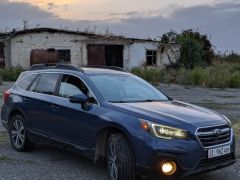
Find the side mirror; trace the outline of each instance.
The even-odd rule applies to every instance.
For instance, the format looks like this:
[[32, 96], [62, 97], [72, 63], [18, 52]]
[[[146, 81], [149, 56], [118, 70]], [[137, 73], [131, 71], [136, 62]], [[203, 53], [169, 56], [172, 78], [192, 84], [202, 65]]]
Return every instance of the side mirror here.
[[87, 102], [88, 98], [87, 96], [83, 94], [79, 94], [79, 95], [70, 96], [69, 99], [70, 102], [73, 103], [78, 103], [83, 105], [84, 104]]

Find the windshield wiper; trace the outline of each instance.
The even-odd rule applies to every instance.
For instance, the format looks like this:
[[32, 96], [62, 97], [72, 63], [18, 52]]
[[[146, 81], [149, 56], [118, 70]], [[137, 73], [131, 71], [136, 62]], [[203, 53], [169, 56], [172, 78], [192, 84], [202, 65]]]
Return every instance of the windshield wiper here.
[[146, 100], [142, 100], [138, 102], [160, 102], [167, 101], [169, 100], [165, 100], [153, 99], [144, 99]]
[[130, 103], [145, 102], [159, 102], [168, 101], [170, 100], [166, 100], [152, 99], [144, 99], [142, 100], [138, 100], [126, 101], [122, 100], [116, 101], [110, 101], [108, 102], [115, 103]]
[[115, 103], [128, 103], [128, 101], [118, 100], [120, 101], [110, 101], [108, 102]]

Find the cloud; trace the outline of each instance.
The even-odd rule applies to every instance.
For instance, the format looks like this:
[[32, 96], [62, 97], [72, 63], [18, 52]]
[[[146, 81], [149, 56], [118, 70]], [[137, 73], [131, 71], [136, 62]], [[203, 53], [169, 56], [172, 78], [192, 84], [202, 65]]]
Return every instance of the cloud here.
[[109, 13], [110, 16], [128, 16], [139, 15], [140, 12], [138, 11], [128, 11], [130, 12], [122, 13], [118, 13], [112, 12], [114, 13]]
[[14, 28], [22, 26], [22, 24], [23, 20], [27, 20], [29, 22], [36, 22], [40, 23], [43, 22], [52, 21], [57, 18], [54, 14], [51, 13], [40, 9], [39, 7], [31, 5], [27, 3], [11, 2], [10, 2], [6, 0], [1, 0], [0, 3], [0, 20], [1, 24], [0, 25], [2, 30], [6, 29], [10, 30], [6, 27], [13, 28], [14, 26]]
[[237, 38], [240, 31], [240, 25], [239, 21], [240, 17], [240, 2], [231, 2], [229, 3], [223, 3], [212, 5], [201, 5], [184, 8], [180, 7], [175, 8], [174, 12], [167, 16], [158, 15], [149, 17], [150, 16], [138, 17], [134, 16], [129, 18], [123, 19], [117, 24], [112, 24], [108, 26], [115, 32], [125, 32], [128, 36], [133, 36], [152, 37], [161, 36], [162, 33], [170, 31], [170, 29], [176, 30], [178, 33], [184, 29], [192, 28], [201, 32], [207, 34], [211, 37], [213, 43], [216, 47], [217, 50], [234, 50], [240, 53], [240, 43], [239, 38]]
[[193, 28], [198, 29], [204, 33], [206, 33], [210, 35], [214, 44], [215, 44], [217, 49], [222, 50], [226, 49], [233, 50], [240, 52], [240, 41], [237, 37], [240, 31], [240, 25], [239, 21], [240, 17], [240, 2], [236, 3], [226, 3], [218, 4], [214, 6], [199, 6], [188, 8], [181, 8], [176, 11], [168, 18], [167, 25], [179, 31], [183, 29], [189, 28]]

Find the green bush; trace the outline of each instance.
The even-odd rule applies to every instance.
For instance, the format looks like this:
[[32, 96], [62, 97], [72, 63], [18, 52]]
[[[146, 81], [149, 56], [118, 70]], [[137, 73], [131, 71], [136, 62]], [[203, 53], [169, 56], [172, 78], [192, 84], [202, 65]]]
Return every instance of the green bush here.
[[199, 85], [203, 83], [204, 79], [204, 75], [206, 78], [206, 74], [204, 69], [200, 67], [195, 67], [190, 73], [190, 78], [191, 84], [195, 85]]
[[2, 76], [0, 74], [0, 85], [4, 84], [3, 83]]
[[145, 79], [146, 80], [155, 84], [160, 82], [165, 83], [174, 83], [184, 85], [192, 85], [205, 87], [216, 88], [240, 88], [240, 63], [221, 63], [206, 67], [206, 68], [195, 66], [192, 70], [181, 67], [177, 69], [171, 69], [162, 70], [155, 68], [134, 68], [131, 72]]
[[147, 81], [148, 81], [154, 84], [159, 82], [163, 81], [163, 77], [165, 76], [165, 72], [162, 70], [155, 68], [148, 68], [144, 67], [146, 68], [134, 68], [132, 69], [132, 73], [140, 77], [141, 77]]
[[12, 68], [0, 69], [0, 76], [1, 76], [3, 81], [16, 81], [20, 73], [24, 71], [24, 69], [19, 66], [19, 67]]
[[232, 74], [230, 78], [229, 87], [234, 88], [240, 88], [240, 73], [236, 73], [236, 72]]
[[191, 39], [192, 38], [188, 37], [189, 36], [185, 37], [179, 38], [181, 43], [180, 42], [181, 46], [180, 53], [181, 54], [180, 58], [179, 63], [181, 63], [187, 68], [191, 68], [197, 65], [203, 65], [202, 57], [204, 53], [202, 49], [203, 49], [203, 46], [200, 41], [199, 43], [197, 40]]

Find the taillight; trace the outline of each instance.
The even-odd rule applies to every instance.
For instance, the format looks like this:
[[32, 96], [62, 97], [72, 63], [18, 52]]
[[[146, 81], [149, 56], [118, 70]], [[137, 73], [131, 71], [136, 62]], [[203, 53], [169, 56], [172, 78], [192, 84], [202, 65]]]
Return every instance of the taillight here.
[[5, 103], [6, 102], [11, 93], [9, 92], [11, 91], [5, 91], [3, 95], [3, 99]]

